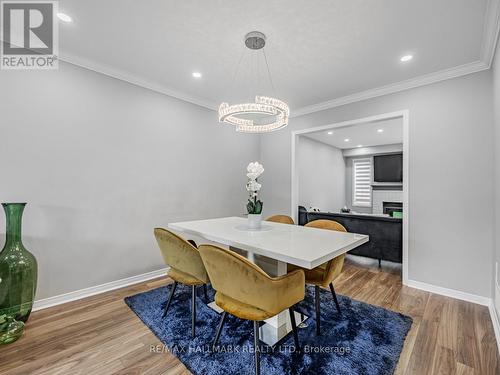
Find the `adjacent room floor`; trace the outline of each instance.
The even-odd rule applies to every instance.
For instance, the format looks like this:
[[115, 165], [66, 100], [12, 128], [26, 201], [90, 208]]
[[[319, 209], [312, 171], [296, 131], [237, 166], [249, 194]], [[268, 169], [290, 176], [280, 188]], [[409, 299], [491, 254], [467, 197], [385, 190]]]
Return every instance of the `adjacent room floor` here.
[[[28, 323], [25, 335], [19, 341], [0, 349], [0, 374], [7, 374], [171, 374], [189, 374], [188, 370], [171, 354], [151, 352], [151, 347], [161, 343], [122, 301], [124, 297], [167, 284], [171, 281], [167, 277], [33, 313]], [[385, 265], [379, 270], [375, 263], [350, 256], [336, 284], [337, 292], [365, 302], [380, 306], [409, 315], [415, 320], [405, 343], [396, 374], [500, 374], [500, 361], [489, 313], [486, 307], [402, 286], [399, 268]]]

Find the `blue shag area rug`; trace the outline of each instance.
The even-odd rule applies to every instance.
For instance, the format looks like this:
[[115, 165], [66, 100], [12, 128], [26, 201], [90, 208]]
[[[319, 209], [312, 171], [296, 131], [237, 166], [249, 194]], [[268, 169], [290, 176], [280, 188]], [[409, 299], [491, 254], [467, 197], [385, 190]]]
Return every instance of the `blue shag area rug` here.
[[[339, 295], [338, 296], [342, 314], [337, 313], [332, 296], [328, 290], [321, 290], [321, 335], [317, 337], [315, 332], [314, 287], [306, 287], [306, 299], [296, 306], [296, 311], [307, 315], [306, 328], [299, 328], [298, 332], [302, 353], [296, 352], [291, 333], [276, 347], [269, 347], [261, 342], [261, 373], [266, 375], [301, 374], [372, 375], [393, 374], [395, 369], [407, 334], [412, 324], [412, 319], [404, 315]], [[196, 338], [191, 338], [191, 288], [179, 284], [166, 318], [162, 320], [163, 308], [170, 292], [171, 285], [128, 297], [124, 301], [166, 346], [153, 346], [148, 350], [159, 353], [173, 353], [195, 375], [254, 374], [253, 346], [253, 322], [241, 320], [228, 314], [220, 339], [218, 352], [211, 352], [211, 346], [220, 318], [219, 314], [206, 305], [202, 288], [198, 286]], [[209, 300], [213, 300], [214, 292], [209, 286]]]

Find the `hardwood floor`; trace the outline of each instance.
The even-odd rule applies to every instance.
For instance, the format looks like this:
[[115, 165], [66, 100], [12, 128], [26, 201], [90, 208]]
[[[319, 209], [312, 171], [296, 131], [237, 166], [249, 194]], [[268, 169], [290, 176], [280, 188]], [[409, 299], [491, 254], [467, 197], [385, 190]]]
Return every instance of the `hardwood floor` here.
[[[167, 278], [162, 278], [37, 312], [32, 314], [23, 337], [15, 343], [0, 348], [0, 374], [45, 374], [49, 375], [62, 374], [189, 374], [188, 370], [173, 355], [150, 352], [150, 347], [161, 343], [122, 301], [124, 297], [164, 285], [171, 281]], [[474, 374], [479, 375], [500, 374], [500, 362], [492, 325], [487, 307], [477, 305], [402, 286], [399, 268], [385, 265], [379, 270], [374, 262], [360, 264], [360, 258], [348, 258], [342, 274], [336, 282], [335, 287], [337, 292], [359, 300], [409, 315], [415, 320], [408, 335], [395, 374]]]

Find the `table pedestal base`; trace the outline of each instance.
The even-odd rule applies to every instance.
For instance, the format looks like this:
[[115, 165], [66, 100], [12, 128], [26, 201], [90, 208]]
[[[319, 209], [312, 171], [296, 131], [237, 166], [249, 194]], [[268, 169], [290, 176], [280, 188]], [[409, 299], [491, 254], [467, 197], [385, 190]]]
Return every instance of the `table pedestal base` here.
[[[260, 326], [259, 335], [261, 341], [270, 346], [274, 346], [287, 335], [292, 331], [292, 327], [288, 311], [284, 311], [277, 315], [268, 319]], [[298, 329], [308, 327], [304, 322], [309, 317], [305, 315], [294, 311], [297, 327]], [[216, 305], [215, 300], [207, 305], [218, 313], [222, 313], [223, 311], [220, 307]]]
[[[271, 318], [265, 321], [263, 325], [261, 325], [259, 333], [260, 340], [266, 344], [270, 346], [274, 346], [287, 335], [292, 331], [292, 327], [288, 311], [284, 311], [277, 316]], [[294, 311], [297, 327], [299, 330], [300, 325], [304, 326], [303, 323], [308, 317], [305, 315]], [[280, 315], [284, 315], [284, 322], [280, 325], [276, 325], [275, 322], [277, 322]]]
[[213, 301], [207, 304], [211, 309], [212, 309], [218, 313], [219, 313], [219, 314], [223, 312], [224, 310], [219, 307], [215, 302], [216, 301]]

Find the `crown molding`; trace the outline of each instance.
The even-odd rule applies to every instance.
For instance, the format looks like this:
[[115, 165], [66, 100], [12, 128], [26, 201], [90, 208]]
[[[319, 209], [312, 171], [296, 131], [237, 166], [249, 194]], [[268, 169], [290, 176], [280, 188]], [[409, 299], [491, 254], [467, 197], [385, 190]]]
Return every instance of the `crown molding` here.
[[488, 68], [491, 67], [495, 54], [498, 37], [499, 33], [500, 25], [500, 0], [488, 0], [487, 8], [486, 9], [483, 37], [481, 48], [481, 60], [487, 64]]
[[[418, 87], [478, 72], [489, 69], [494, 53], [494, 48], [491, 54], [490, 65], [482, 61], [477, 61], [470, 63], [421, 76], [411, 79], [345, 96], [330, 100], [307, 106], [291, 111], [291, 118], [300, 116], [364, 100], [399, 92]], [[144, 88], [187, 102], [203, 107], [207, 109], [216, 111], [218, 107], [216, 103], [200, 98], [183, 93], [141, 78], [128, 72], [122, 71], [112, 67], [97, 63], [71, 55], [58, 56], [60, 61], [89, 70]], [[500, 2], [500, 0], [490, 0], [493, 2]]]
[[63, 55], [58, 57], [60, 61], [89, 70], [147, 89], [187, 102], [212, 110], [216, 110], [217, 106], [215, 103], [205, 99], [189, 95], [177, 90], [172, 89], [144, 79], [125, 71], [109, 66], [68, 54]]
[[294, 110], [290, 117], [296, 117], [348, 104], [373, 98], [399, 92], [418, 87], [478, 72], [484, 70], [489, 69], [488, 65], [482, 61], [476, 61], [474, 62], [428, 74], [411, 79], [380, 87], [356, 93], [331, 100], [307, 106]]
[[500, 0], [488, 0], [485, 15], [485, 21], [481, 46], [480, 59], [477, 61], [421, 76], [411, 79], [345, 96], [300, 108], [293, 111], [290, 117], [296, 117], [356, 102], [390, 94], [462, 76], [490, 69], [495, 53], [500, 27]]
[[[399, 92], [418, 87], [486, 70], [490, 68], [494, 57], [500, 28], [500, 0], [488, 0], [486, 10], [484, 28], [479, 60], [474, 62], [447, 69], [376, 88], [371, 89], [326, 101], [306, 106], [293, 110], [290, 117], [296, 117], [364, 100]], [[181, 100], [215, 111], [218, 107], [218, 104], [206, 99], [190, 95], [174, 89], [144, 79], [131, 73], [68, 54], [64, 54], [58, 58], [67, 63], [102, 74]]]

